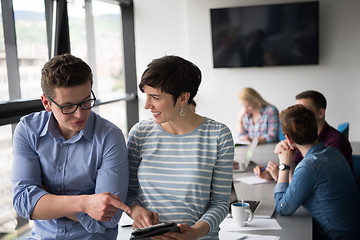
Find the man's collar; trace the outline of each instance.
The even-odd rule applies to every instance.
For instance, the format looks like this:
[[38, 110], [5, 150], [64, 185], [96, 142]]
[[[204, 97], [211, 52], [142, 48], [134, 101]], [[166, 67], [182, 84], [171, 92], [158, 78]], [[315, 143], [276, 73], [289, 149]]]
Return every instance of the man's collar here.
[[[92, 141], [94, 132], [94, 128], [95, 114], [92, 110], [91, 113], [87, 121], [85, 128], [81, 130], [78, 134], [71, 138], [71, 142], [75, 142], [81, 138], [83, 135], [87, 140]], [[55, 138], [57, 138], [62, 137], [59, 132], [56, 126], [57, 122], [53, 114], [51, 113], [45, 126], [40, 135], [40, 137], [45, 136], [48, 132]]]
[[92, 141], [93, 139], [94, 132], [95, 128], [95, 114], [91, 109], [91, 113], [87, 121], [85, 128], [80, 131], [87, 140]]

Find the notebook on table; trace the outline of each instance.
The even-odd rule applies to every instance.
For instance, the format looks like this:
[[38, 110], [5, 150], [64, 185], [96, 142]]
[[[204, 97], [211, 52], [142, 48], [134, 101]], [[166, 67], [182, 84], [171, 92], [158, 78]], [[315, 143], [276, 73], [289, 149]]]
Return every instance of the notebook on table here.
[[235, 145], [234, 154], [234, 161], [238, 163], [238, 168], [233, 170], [235, 172], [242, 172], [246, 171], [250, 162], [251, 161], [254, 154], [256, 148], [258, 144], [258, 138], [254, 138], [248, 147], [246, 151], [244, 151], [240, 148], [244, 148], [244, 146], [239, 146]]

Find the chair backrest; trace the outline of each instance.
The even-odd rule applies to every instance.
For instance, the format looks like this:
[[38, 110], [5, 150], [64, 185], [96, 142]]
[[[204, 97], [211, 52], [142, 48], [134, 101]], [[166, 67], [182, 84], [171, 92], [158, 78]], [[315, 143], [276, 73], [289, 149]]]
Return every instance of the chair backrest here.
[[360, 155], [352, 155], [353, 165], [353, 171], [359, 190], [360, 188]]
[[349, 124], [348, 122], [344, 122], [346, 123], [339, 124], [337, 130], [343, 134], [344, 136], [348, 138], [349, 136]]

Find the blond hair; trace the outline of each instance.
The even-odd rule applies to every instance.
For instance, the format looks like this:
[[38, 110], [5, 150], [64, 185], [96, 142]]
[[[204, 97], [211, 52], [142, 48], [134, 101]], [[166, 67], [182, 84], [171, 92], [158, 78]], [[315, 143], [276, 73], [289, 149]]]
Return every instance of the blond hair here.
[[238, 96], [239, 100], [245, 101], [251, 103], [257, 103], [260, 107], [264, 107], [270, 105], [267, 101], [265, 101], [257, 91], [251, 88], [248, 87], [241, 89]]

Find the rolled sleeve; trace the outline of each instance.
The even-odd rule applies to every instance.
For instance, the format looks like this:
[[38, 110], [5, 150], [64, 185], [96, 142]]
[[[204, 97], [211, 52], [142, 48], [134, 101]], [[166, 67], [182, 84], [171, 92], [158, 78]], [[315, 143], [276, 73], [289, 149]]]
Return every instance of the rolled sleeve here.
[[22, 184], [18, 183], [13, 183], [13, 189], [14, 194], [13, 201], [13, 206], [18, 215], [26, 219], [31, 219], [31, 215], [39, 199], [47, 193], [46, 191], [38, 187], [34, 186], [30, 186], [26, 187], [22, 186]]
[[88, 214], [81, 212], [76, 214], [77, 217], [81, 225], [90, 233], [105, 233], [108, 228], [114, 228], [116, 227], [121, 216], [122, 212], [121, 210], [118, 210], [115, 216], [109, 221], [97, 221], [89, 216]]
[[12, 175], [13, 201], [13, 206], [16, 212], [22, 217], [27, 219], [31, 219], [31, 215], [39, 199], [47, 193], [42, 187], [41, 172], [41, 168], [38, 157], [36, 153], [31, 146], [31, 141], [29, 141], [29, 137], [24, 123], [21, 120], [14, 131], [13, 146], [14, 156], [12, 166]]
[[[127, 195], [129, 174], [128, 171], [128, 161], [126, 145], [122, 132], [120, 131], [113, 131], [105, 141], [104, 144], [104, 157], [96, 178], [96, 184], [95, 193], [109, 192], [119, 196], [120, 200], [125, 203]], [[78, 212], [77, 217], [82, 226], [90, 233], [101, 233], [105, 232], [107, 228], [115, 228], [117, 225], [123, 211], [119, 209], [114, 217], [109, 221], [98, 221], [92, 218], [87, 214]]]

